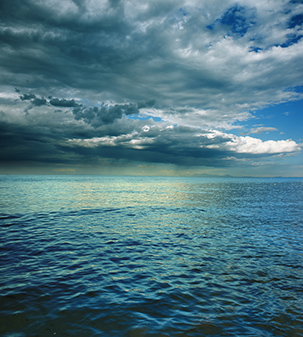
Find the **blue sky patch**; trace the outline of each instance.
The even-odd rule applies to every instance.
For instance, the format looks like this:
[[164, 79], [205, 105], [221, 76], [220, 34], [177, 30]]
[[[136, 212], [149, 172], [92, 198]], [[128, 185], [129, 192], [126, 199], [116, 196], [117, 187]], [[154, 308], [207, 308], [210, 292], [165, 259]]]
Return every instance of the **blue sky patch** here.
[[[245, 121], [245, 129], [240, 129], [235, 133], [240, 135], [242, 133], [247, 134], [251, 130], [255, 129], [258, 127], [269, 127], [278, 129], [274, 132], [265, 132], [256, 135], [261, 139], [264, 141], [271, 140], [292, 139], [298, 142], [303, 142], [303, 100], [296, 101], [292, 101], [271, 106], [253, 112], [255, 118]], [[250, 136], [257, 136], [254, 134], [250, 134]]]
[[222, 25], [226, 25], [230, 27], [230, 33], [238, 35], [243, 36], [247, 33], [248, 29], [255, 24], [255, 10], [244, 7], [237, 4], [229, 9], [218, 19], [212, 24], [206, 27], [211, 30], [215, 29], [217, 25], [221, 24]]
[[290, 28], [291, 29], [296, 27], [297, 26], [302, 26], [303, 24], [303, 14], [298, 14], [300, 15], [296, 15], [291, 18], [288, 24], [288, 28]]
[[149, 116], [151, 115], [147, 116], [142, 116], [135, 114], [133, 115], [128, 115], [127, 117], [128, 119], [137, 120], [145, 121], [151, 119], [152, 119], [156, 122], [162, 122], [162, 119], [159, 117]]
[[303, 36], [303, 35], [288, 34], [287, 37], [287, 41], [280, 45], [282, 48], [286, 48], [294, 44], [298, 43], [298, 42]]

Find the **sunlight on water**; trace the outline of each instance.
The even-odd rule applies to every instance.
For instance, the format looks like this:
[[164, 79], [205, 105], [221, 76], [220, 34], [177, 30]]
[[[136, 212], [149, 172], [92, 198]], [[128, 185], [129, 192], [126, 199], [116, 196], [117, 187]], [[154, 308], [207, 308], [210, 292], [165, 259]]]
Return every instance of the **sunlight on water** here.
[[303, 222], [303, 182], [298, 179], [230, 179], [62, 176], [2, 176], [0, 180], [1, 194], [1, 309], [0, 336], [246, 336], [303, 336], [303, 284]]

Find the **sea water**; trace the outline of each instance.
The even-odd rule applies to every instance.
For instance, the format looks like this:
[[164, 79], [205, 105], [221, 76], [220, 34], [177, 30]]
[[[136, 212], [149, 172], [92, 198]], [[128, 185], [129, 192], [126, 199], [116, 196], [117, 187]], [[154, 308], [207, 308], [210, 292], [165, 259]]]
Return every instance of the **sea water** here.
[[0, 336], [10, 337], [41, 336], [253, 336], [303, 336], [303, 179], [189, 178], [78, 176], [0, 176], [0, 249]]

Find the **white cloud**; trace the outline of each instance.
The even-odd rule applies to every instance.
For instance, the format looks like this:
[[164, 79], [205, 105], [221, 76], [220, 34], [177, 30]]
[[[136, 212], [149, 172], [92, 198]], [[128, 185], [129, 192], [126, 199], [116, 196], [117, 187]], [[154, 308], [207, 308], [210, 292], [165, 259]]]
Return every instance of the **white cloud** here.
[[272, 141], [274, 140], [262, 141], [262, 140], [246, 136], [247, 137], [233, 137], [232, 140], [226, 143], [227, 148], [237, 153], [250, 154], [272, 154], [287, 153], [296, 152], [301, 150], [301, 146], [292, 140], [288, 139], [289, 140]]
[[252, 129], [247, 133], [252, 134], [260, 134], [266, 132], [278, 131], [278, 129], [274, 127], [267, 127], [262, 126], [255, 128]]

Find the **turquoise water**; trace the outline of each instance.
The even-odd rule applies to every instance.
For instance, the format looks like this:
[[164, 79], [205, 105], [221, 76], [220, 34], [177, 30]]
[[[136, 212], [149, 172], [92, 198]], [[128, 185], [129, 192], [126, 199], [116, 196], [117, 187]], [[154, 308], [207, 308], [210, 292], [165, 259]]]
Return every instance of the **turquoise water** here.
[[0, 176], [0, 224], [1, 228], [0, 247], [0, 335], [8, 337], [41, 336], [278, 336], [303, 336], [303, 179], [275, 179], [120, 177], [82, 176]]

